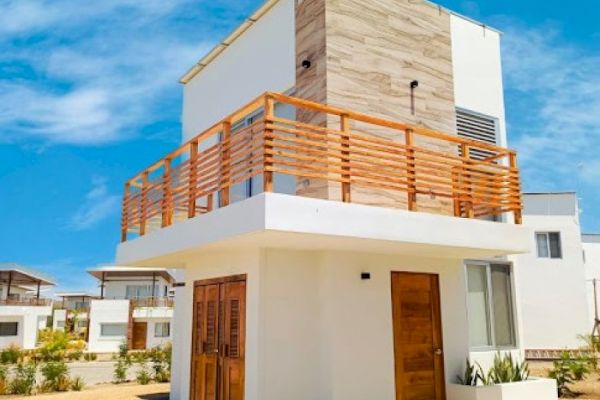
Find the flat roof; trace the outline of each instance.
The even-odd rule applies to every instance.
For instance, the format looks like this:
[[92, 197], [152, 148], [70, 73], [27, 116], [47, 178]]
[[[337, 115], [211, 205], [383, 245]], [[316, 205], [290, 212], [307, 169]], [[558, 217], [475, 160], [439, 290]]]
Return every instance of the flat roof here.
[[[253, 13], [247, 18], [219, 43], [215, 46], [207, 53], [179, 79], [179, 83], [185, 84], [189, 82], [201, 71], [215, 59], [250, 28], [262, 17], [270, 11], [280, 0], [267, 0]], [[453, 15], [498, 33], [503, 34], [500, 30], [453, 11], [445, 7], [428, 0], [424, 0], [424, 2], [432, 5]]]
[[144, 267], [114, 266], [103, 266], [89, 269], [86, 271], [100, 281], [101, 279], [110, 280], [110, 278], [121, 277], [147, 277], [156, 274], [157, 277], [161, 277], [170, 283], [174, 283], [175, 281], [174, 277], [170, 274], [168, 270], [164, 268]]
[[99, 297], [86, 292], [57, 292], [56, 291], [55, 296], [63, 298], [74, 297], [88, 297], [92, 298], [95, 297]]
[[16, 286], [19, 285], [32, 285], [40, 283], [42, 285], [55, 285], [56, 281], [54, 279], [43, 273], [29, 268], [16, 263], [0, 263], [0, 283], [8, 284], [9, 280]]

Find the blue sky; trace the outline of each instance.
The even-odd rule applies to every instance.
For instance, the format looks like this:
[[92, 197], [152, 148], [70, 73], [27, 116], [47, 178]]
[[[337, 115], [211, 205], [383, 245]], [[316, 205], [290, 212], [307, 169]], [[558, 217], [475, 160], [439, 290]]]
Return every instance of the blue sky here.
[[[94, 2], [67, 0], [0, 0], [0, 213], [0, 262], [14, 261], [43, 270], [59, 279], [61, 289], [94, 289], [94, 281], [85, 274], [85, 268], [112, 261], [119, 236], [120, 198], [124, 181], [177, 145], [180, 139], [181, 88], [176, 80], [194, 63], [263, 1], [219, 0], [105, 0]], [[519, 150], [526, 191], [580, 190], [584, 231], [600, 231], [599, 185], [600, 175], [600, 28], [596, 22], [600, 7], [589, 0], [568, 8], [563, 1], [543, 1], [491, 0], [481, 1], [443, 0], [440, 4], [502, 30], [507, 114], [510, 144]]]

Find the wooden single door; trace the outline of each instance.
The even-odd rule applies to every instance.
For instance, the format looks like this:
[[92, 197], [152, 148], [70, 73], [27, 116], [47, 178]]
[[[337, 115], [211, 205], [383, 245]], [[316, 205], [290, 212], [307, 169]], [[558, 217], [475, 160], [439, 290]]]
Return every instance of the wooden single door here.
[[133, 329], [132, 348], [135, 350], [141, 350], [146, 349], [147, 327], [147, 322], [133, 322]]
[[191, 393], [190, 400], [243, 400], [244, 392], [245, 329], [245, 316], [246, 286], [245, 275], [227, 278], [196, 282], [194, 289], [194, 310], [192, 344]]
[[445, 400], [444, 368], [439, 287], [438, 275], [392, 272], [392, 299], [395, 363], [396, 400]]

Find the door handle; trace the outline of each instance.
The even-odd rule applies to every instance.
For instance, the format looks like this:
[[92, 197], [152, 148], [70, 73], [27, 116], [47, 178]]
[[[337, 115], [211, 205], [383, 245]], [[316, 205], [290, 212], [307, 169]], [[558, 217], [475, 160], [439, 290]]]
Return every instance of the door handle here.
[[434, 351], [434, 355], [439, 356], [441, 356], [443, 354], [443, 350], [438, 348], [439, 349], [435, 349]]

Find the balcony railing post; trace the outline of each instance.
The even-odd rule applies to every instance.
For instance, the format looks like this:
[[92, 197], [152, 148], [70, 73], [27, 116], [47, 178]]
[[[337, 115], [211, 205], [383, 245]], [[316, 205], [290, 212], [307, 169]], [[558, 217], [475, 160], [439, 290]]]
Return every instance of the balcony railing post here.
[[122, 210], [121, 233], [121, 241], [124, 242], [127, 240], [127, 236], [129, 225], [128, 227], [129, 222], [129, 218], [128, 214], [130, 189], [130, 182], [127, 182], [125, 185], [123, 200]]
[[222, 139], [221, 143], [222, 147], [222, 159], [221, 161], [222, 171], [219, 184], [220, 188], [219, 196], [220, 208], [229, 205], [230, 199], [230, 187], [231, 173], [230, 169], [231, 147], [231, 121], [224, 121], [222, 124]]
[[140, 236], [145, 235], [146, 231], [146, 220], [148, 200], [148, 175], [150, 174], [146, 170], [142, 175], [142, 183], [140, 205], [140, 225], [139, 232]]
[[[273, 192], [273, 172], [271, 171], [273, 154], [272, 153], [273, 147], [271, 143], [272, 139], [271, 134], [272, 130], [264, 128], [264, 150], [263, 155], [264, 159], [263, 164], [263, 188], [264, 192]], [[264, 121], [265, 125], [272, 123], [272, 118], [274, 115], [274, 103], [273, 98], [268, 95], [265, 96], [264, 115]]]
[[197, 176], [197, 169], [198, 147], [198, 141], [196, 140], [190, 143], [189, 167], [188, 192], [188, 218], [194, 218], [196, 211], [196, 198]]
[[[510, 152], [509, 157], [509, 163], [511, 171], [509, 171], [509, 174], [513, 174], [511, 173], [518, 168], [516, 152]], [[521, 203], [513, 210], [514, 220], [514, 224], [522, 224], [522, 214]], [[517, 188], [519, 197], [521, 196], [520, 184]], [[509, 175], [509, 186], [511, 180]], [[508, 190], [512, 191], [511, 189]]]
[[465, 203], [466, 218], [474, 218], [474, 212], [472, 192], [472, 185], [470, 171], [470, 147], [466, 144], [461, 144], [461, 149], [463, 160], [463, 173], [465, 185], [463, 185], [463, 188], [466, 189], [468, 199]]
[[407, 159], [407, 206], [408, 210], [412, 211], [416, 211], [416, 166], [414, 148], [414, 134], [413, 130], [409, 128], [405, 130], [405, 139]]
[[171, 225], [173, 212], [172, 205], [171, 177], [171, 161], [169, 158], [165, 158], [163, 166], [164, 170], [163, 174], [162, 191], [163, 192], [161, 208], [162, 214], [162, 227], [165, 227]]
[[[341, 139], [342, 143], [341, 161], [342, 165], [342, 202], [351, 202], [351, 190], [350, 153], [350, 138], [348, 134], [350, 129], [350, 121], [348, 115], [345, 114], [340, 116], [340, 129], [342, 133]], [[344, 164], [348, 164], [345, 167]]]

